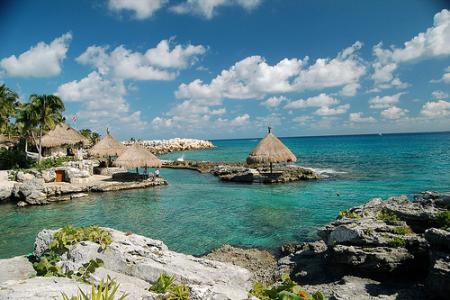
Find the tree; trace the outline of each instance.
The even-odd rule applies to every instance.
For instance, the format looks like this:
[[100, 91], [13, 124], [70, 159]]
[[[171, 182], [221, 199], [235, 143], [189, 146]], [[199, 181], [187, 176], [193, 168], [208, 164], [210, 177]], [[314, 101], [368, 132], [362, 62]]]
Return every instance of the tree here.
[[100, 139], [100, 135], [96, 132], [89, 129], [81, 129], [80, 132], [80, 134], [87, 138], [91, 141], [92, 145], [95, 145]]
[[0, 133], [6, 133], [10, 134], [10, 133], [13, 128], [13, 126], [10, 121], [11, 118], [16, 116], [18, 105], [19, 107], [18, 95], [3, 84], [0, 87]]
[[42, 157], [42, 137], [45, 132], [52, 129], [59, 123], [63, 122], [62, 112], [65, 110], [64, 104], [61, 99], [57, 96], [43, 94], [45, 95], [31, 95], [30, 98], [28, 110], [30, 120], [29, 120], [31, 124], [36, 126], [38, 130], [37, 131], [33, 130], [30, 132], [34, 142], [37, 147], [39, 155], [39, 162]]

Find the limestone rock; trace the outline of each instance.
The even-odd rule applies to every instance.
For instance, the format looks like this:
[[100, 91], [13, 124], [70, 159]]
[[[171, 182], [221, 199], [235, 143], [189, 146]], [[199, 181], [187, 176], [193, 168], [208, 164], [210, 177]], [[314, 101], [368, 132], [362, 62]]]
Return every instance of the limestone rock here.
[[12, 195], [14, 186], [15, 183], [11, 181], [0, 181], [0, 203], [4, 201], [6, 201], [10, 199]]
[[33, 179], [20, 183], [15, 184], [14, 189], [14, 196], [19, 199], [33, 205], [40, 204], [46, 204], [47, 202], [46, 200], [47, 196], [44, 190], [44, 179], [33, 178]]
[[18, 173], [17, 171], [16, 180], [19, 182], [24, 182], [29, 181], [35, 179], [35, 176], [33, 174], [29, 173], [24, 173], [23, 171], [19, 171]]
[[446, 230], [440, 229], [432, 228], [425, 231], [425, 236], [426, 240], [430, 243], [431, 247], [434, 248], [450, 252], [450, 232]]
[[429, 299], [448, 299], [450, 292], [450, 253], [435, 252], [433, 254], [431, 267], [426, 282], [426, 286], [428, 293]]
[[34, 277], [37, 274], [33, 268], [32, 264], [27, 257], [23, 256], [19, 256], [14, 258], [6, 259], [0, 259], [0, 283], [10, 280], [23, 280]]

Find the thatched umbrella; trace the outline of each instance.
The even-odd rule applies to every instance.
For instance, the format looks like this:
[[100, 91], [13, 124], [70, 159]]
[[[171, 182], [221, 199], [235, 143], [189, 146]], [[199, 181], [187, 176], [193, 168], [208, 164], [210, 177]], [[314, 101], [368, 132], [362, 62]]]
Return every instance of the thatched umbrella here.
[[131, 146], [115, 160], [114, 165], [126, 168], [134, 168], [138, 169], [140, 167], [161, 167], [162, 163], [156, 156], [146, 149], [136, 144]]
[[80, 143], [85, 145], [90, 143], [90, 141], [82, 135], [76, 130], [64, 123], [61, 123], [56, 125], [54, 129], [49, 131], [42, 137], [41, 142], [42, 147], [50, 148], [51, 147], [56, 147], [66, 145], [74, 145]]
[[270, 164], [270, 171], [272, 174], [272, 164], [282, 162], [295, 162], [297, 159], [295, 155], [275, 136], [271, 132], [271, 127], [269, 127], [267, 135], [263, 138], [251, 152], [247, 158], [247, 164]]
[[114, 139], [110, 134], [108, 130], [107, 131], [107, 135], [100, 141], [89, 150], [90, 155], [100, 157], [105, 157], [118, 156], [125, 152], [126, 151], [126, 147], [120, 142]]

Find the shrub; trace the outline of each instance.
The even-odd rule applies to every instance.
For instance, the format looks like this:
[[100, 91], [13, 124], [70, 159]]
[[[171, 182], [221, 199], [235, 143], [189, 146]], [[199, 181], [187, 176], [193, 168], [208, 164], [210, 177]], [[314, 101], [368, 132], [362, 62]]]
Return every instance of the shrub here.
[[450, 227], [450, 210], [448, 210], [443, 212], [442, 212], [438, 214], [437, 219], [438, 223], [441, 227], [446, 228]]
[[347, 218], [355, 219], [359, 219], [362, 217], [356, 213], [357, 212], [346, 210], [342, 211], [341, 211], [338, 216], [338, 219]]
[[32, 163], [31, 161], [26, 158], [26, 156], [25, 152], [15, 149], [0, 149], [0, 168], [3, 169], [11, 169], [28, 168]]
[[91, 289], [91, 295], [86, 295], [80, 288], [80, 295], [74, 295], [70, 297], [63, 293], [62, 292], [62, 296], [63, 300], [123, 300], [128, 296], [124, 293], [116, 299], [116, 294], [120, 285], [113, 280], [108, 276], [106, 282], [102, 280], [97, 288], [93, 283]]
[[250, 294], [262, 300], [280, 299], [281, 300], [324, 300], [325, 298], [321, 292], [317, 292], [311, 295], [294, 282], [290, 278], [288, 274], [283, 274], [281, 279], [282, 281], [278, 284], [273, 285], [272, 287], [268, 287], [260, 282], [255, 283], [254, 287], [250, 292]]
[[394, 228], [393, 232], [398, 235], [407, 235], [413, 233], [413, 232], [410, 227], [406, 226], [398, 226]]
[[161, 273], [158, 279], [149, 289], [149, 291], [155, 292], [160, 294], [164, 294], [169, 293], [168, 300], [185, 300], [190, 299], [190, 292], [189, 287], [183, 284], [175, 284], [175, 276], [170, 276], [166, 273]]
[[392, 247], [406, 247], [406, 241], [403, 239], [398, 237], [394, 237], [393, 239], [388, 242], [388, 244]]
[[111, 235], [106, 231], [102, 229], [98, 226], [80, 227], [79, 228], [69, 225], [64, 227], [60, 230], [54, 234], [54, 238], [50, 246], [50, 250], [61, 252], [65, 252], [69, 246], [81, 241], [85, 241], [87, 240], [95, 242], [99, 244], [102, 250], [105, 250], [106, 248], [112, 241]]
[[65, 156], [61, 156], [63, 157], [52, 157], [46, 158], [42, 160], [39, 162], [35, 163], [33, 167], [40, 171], [48, 169], [53, 167], [57, 167], [61, 166], [66, 162], [75, 160], [72, 158], [74, 157]]
[[400, 220], [398, 216], [395, 213], [387, 211], [388, 210], [383, 210], [379, 212], [378, 213], [376, 217], [378, 220], [385, 221], [398, 221]]

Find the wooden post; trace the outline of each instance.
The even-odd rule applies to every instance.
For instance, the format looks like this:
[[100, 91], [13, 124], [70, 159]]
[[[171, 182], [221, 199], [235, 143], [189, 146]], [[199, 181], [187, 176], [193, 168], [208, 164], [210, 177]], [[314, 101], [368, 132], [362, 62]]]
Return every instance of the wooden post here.
[[273, 165], [272, 167], [272, 162], [270, 162], [270, 172], [272, 176], [272, 171]]

